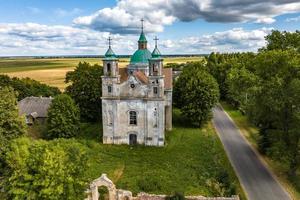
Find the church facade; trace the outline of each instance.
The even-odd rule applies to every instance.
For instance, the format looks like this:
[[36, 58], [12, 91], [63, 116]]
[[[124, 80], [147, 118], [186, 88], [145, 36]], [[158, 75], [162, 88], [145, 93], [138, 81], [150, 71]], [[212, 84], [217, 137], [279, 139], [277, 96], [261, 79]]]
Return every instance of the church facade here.
[[165, 142], [165, 130], [172, 130], [172, 68], [163, 69], [163, 59], [156, 43], [155, 48], [152, 53], [148, 50], [146, 37], [142, 28], [138, 44], [138, 50], [131, 56], [130, 63], [126, 68], [119, 68], [118, 63], [118, 59], [112, 49], [110, 44], [103, 60], [104, 75], [102, 77], [102, 105], [103, 127], [103, 144], [127, 144], [132, 145], [137, 144], [141, 144], [149, 146], [164, 146]]

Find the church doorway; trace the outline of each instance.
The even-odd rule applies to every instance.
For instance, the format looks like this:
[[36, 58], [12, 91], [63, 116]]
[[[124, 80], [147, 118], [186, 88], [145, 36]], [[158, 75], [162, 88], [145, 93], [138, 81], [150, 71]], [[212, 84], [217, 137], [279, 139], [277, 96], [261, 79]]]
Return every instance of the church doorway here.
[[137, 135], [135, 134], [129, 134], [129, 144], [132, 145], [136, 145], [137, 143]]

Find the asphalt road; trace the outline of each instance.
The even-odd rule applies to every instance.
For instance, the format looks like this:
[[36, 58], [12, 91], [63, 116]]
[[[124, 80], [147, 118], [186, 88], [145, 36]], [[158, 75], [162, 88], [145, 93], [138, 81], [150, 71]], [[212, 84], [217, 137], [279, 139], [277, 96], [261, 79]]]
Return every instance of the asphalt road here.
[[221, 107], [217, 107], [213, 109], [213, 122], [216, 129], [217, 130], [223, 144], [226, 152], [247, 195], [249, 200], [290, 200], [291, 198], [281, 185], [274, 179], [270, 172], [261, 161], [253, 150], [247, 142], [245, 138], [241, 136], [240, 132], [233, 122], [226, 114]]

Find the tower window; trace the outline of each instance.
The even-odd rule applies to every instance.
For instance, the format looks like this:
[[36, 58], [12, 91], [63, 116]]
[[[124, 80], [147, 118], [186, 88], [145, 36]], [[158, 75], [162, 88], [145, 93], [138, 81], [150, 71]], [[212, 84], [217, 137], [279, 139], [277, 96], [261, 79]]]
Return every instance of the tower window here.
[[112, 93], [112, 86], [109, 85], [108, 88], [108, 93]]
[[107, 73], [110, 73], [111, 71], [111, 64], [109, 62], [107, 65]]
[[152, 67], [153, 68], [153, 72], [155, 73], [159, 72], [158, 71], [157, 65], [156, 67], [154, 63]]
[[130, 111], [129, 114], [129, 125], [137, 125], [137, 112], [135, 111]]
[[153, 92], [154, 94], [158, 94], [158, 87], [153, 87]]

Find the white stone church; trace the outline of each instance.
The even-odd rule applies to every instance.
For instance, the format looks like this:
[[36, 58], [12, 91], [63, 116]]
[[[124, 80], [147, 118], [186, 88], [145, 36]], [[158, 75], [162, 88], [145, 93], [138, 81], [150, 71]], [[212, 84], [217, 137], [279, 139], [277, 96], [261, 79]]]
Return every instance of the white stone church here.
[[118, 68], [118, 59], [113, 51], [109, 41], [109, 47], [103, 60], [104, 74], [102, 77], [102, 104], [103, 126], [103, 144], [142, 144], [152, 146], [164, 146], [165, 142], [165, 130], [172, 130], [172, 69], [163, 69], [163, 59], [160, 52], [157, 47], [157, 38], [155, 48], [152, 53], [147, 48], [147, 41], [142, 27], [142, 29], [138, 43], [138, 49], [131, 57], [130, 64], [125, 68]]

